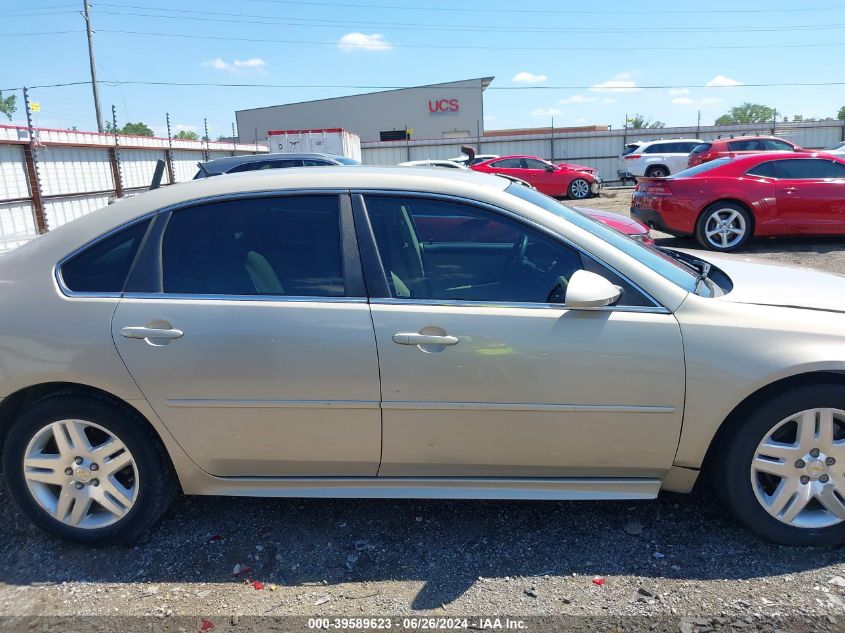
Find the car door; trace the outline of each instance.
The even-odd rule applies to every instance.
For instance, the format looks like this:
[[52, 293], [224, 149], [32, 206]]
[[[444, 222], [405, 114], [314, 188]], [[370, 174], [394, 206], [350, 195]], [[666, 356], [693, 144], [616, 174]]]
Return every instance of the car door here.
[[565, 195], [569, 181], [562, 172], [555, 170], [547, 170], [549, 164], [541, 160], [529, 158], [524, 158], [523, 161], [524, 172], [526, 175], [523, 179], [530, 183], [543, 193], [554, 196], [558, 196]]
[[485, 171], [507, 175], [518, 178], [522, 178], [522, 160], [519, 158], [506, 158], [492, 162], [483, 169]]
[[845, 164], [830, 159], [816, 158], [801, 159], [796, 158], [775, 161], [777, 175], [776, 194], [778, 212], [786, 225], [797, 232], [817, 234], [845, 234]]
[[221, 476], [314, 476], [375, 475], [379, 464], [381, 435], [378, 368], [374, 336], [355, 244], [348, 196], [332, 192], [304, 195], [247, 197], [200, 203], [161, 214], [113, 316], [113, 339], [123, 360], [155, 412], [194, 461], [209, 473]]
[[[366, 266], [381, 370], [383, 426], [381, 476], [574, 477], [656, 476], [670, 468], [679, 437], [684, 393], [684, 364], [679, 327], [674, 317], [620, 277], [575, 247], [491, 209], [457, 200], [372, 193], [358, 199], [356, 226], [372, 226], [372, 249], [379, 252], [379, 265]], [[611, 309], [573, 310], [555, 302], [574, 271], [584, 268], [604, 275], [624, 289], [622, 304]]]

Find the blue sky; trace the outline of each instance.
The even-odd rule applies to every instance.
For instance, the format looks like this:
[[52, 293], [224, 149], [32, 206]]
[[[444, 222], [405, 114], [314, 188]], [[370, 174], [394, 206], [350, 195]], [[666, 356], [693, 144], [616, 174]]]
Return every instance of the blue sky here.
[[[546, 126], [554, 116], [556, 126], [599, 124], [622, 125], [626, 114], [640, 113], [671, 125], [695, 124], [698, 109], [706, 125], [735, 104], [750, 100], [771, 105], [786, 116], [832, 117], [845, 102], [845, 86], [757, 87], [736, 84], [843, 81], [845, 5], [841, 0], [768, 0], [636, 3], [616, 0], [591, 2], [479, 0], [237, 0], [91, 0], [99, 80], [338, 86], [407, 86], [485, 76], [497, 77], [485, 97], [485, 129]], [[1, 33], [8, 50], [16, 50], [0, 73], [0, 88], [90, 80], [81, 0], [3, 0]], [[186, 128], [200, 132], [206, 116], [212, 138], [230, 134], [235, 110], [368, 91], [349, 87], [264, 88], [126, 85], [103, 84], [100, 97], [106, 112], [115, 104], [119, 122], [142, 120], [162, 135], [168, 111], [175, 131]], [[33, 89], [30, 96], [42, 105], [36, 123], [45, 127], [95, 129], [90, 85]], [[643, 86], [709, 85], [713, 87], [674, 89]], [[581, 86], [577, 89], [544, 89], [549, 86]], [[22, 106], [14, 122], [24, 121]]]

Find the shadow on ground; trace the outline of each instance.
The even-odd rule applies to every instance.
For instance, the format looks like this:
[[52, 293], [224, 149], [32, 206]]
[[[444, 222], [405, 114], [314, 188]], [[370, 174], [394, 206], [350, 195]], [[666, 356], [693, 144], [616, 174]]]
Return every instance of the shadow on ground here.
[[[0, 518], [0, 582], [18, 585], [80, 581], [108, 583], [139, 582], [228, 582], [236, 563], [250, 563], [263, 581], [293, 586], [311, 582], [337, 583], [394, 580], [423, 581], [423, 585], [411, 606], [415, 609], [431, 609], [455, 600], [478, 579], [542, 575], [631, 576], [684, 579], [745, 579], [798, 572], [841, 562], [841, 550], [787, 548], [765, 543], [738, 526], [709, 494], [661, 495], [660, 500], [643, 502], [525, 502], [384, 500], [296, 500], [195, 497], [178, 499], [161, 523], [137, 545], [130, 547], [86, 548], [57, 541], [32, 528], [12, 504], [4, 487], [0, 489], [0, 501], [5, 509]], [[209, 543], [211, 535], [219, 535], [225, 540]]]

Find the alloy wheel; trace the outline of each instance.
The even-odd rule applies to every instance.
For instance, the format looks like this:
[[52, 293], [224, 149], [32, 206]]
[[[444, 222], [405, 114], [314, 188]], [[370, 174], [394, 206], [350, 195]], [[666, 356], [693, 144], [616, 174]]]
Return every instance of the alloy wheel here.
[[95, 529], [111, 525], [122, 519], [133, 507], [138, 497], [139, 487], [138, 469], [130, 451], [116, 435], [99, 425], [88, 421], [67, 419], [50, 423], [34, 434], [26, 449], [23, 461], [23, 472], [28, 490], [37, 504], [57, 521], [74, 528]]
[[769, 514], [780, 521], [794, 527], [819, 529], [845, 522], [845, 411], [831, 408], [814, 408], [797, 413], [781, 421], [770, 430], [756, 448], [750, 469], [753, 490], [758, 501]]
[[740, 212], [734, 209], [727, 208], [714, 211], [708, 217], [704, 227], [704, 234], [706, 239], [714, 248], [722, 250], [732, 248], [742, 241], [747, 231], [746, 221]]
[[580, 178], [573, 181], [570, 186], [570, 193], [573, 198], [580, 199], [588, 197], [590, 190], [589, 183], [585, 180]]

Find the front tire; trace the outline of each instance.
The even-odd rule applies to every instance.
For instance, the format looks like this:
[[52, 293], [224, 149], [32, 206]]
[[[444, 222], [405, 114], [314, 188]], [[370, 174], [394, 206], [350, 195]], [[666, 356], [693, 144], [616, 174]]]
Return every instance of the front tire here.
[[580, 178], [576, 178], [571, 181], [568, 187], [568, 196], [570, 199], [581, 200], [590, 197], [591, 191], [590, 183], [586, 179]]
[[159, 439], [137, 412], [105, 398], [65, 393], [43, 398], [26, 409], [10, 427], [3, 451], [4, 474], [10, 494], [23, 512], [36, 526], [57, 537], [82, 544], [113, 544], [133, 542], [160, 518], [174, 496], [175, 482], [171, 466]]
[[752, 220], [748, 211], [741, 205], [731, 202], [716, 202], [707, 207], [698, 218], [695, 229], [695, 237], [699, 244], [707, 249], [720, 252], [730, 252], [741, 248], [751, 236], [753, 229]]
[[740, 522], [764, 538], [780, 544], [799, 546], [831, 546], [845, 543], [845, 389], [836, 382], [794, 388], [769, 399], [749, 415], [744, 416], [742, 424], [719, 448], [714, 481], [717, 491]]

